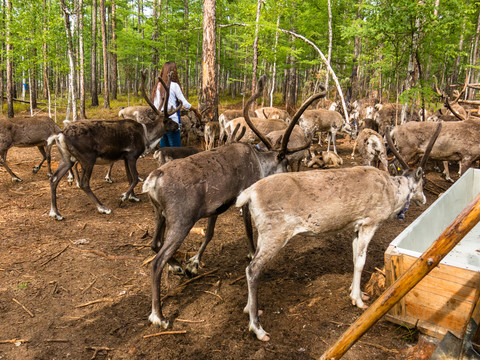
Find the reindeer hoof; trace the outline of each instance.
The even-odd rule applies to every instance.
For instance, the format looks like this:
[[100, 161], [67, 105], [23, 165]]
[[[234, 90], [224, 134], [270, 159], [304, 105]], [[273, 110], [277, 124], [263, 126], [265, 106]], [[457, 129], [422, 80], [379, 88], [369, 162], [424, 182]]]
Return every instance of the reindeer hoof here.
[[187, 264], [186, 268], [185, 266], [185, 272], [187, 276], [192, 277], [196, 276], [198, 273], [199, 264], [198, 261], [189, 261]]
[[32, 171], [34, 175], [35, 174], [39, 172], [38, 171], [40, 170], [40, 167], [38, 166], [34, 166]]
[[138, 177], [138, 181], [140, 182], [144, 182], [144, 178], [140, 177]]
[[103, 207], [97, 207], [98, 212], [104, 214], [111, 214], [112, 212], [109, 208]]
[[17, 177], [12, 177], [12, 181], [15, 182], [22, 182], [22, 179], [21, 179]]
[[64, 220], [64, 217], [57, 213], [53, 211], [50, 211], [49, 216], [55, 219], [56, 220], [60, 221]]
[[113, 180], [109, 177], [105, 177], [105, 181], [110, 184], [114, 183], [113, 182]]
[[163, 329], [167, 329], [169, 325], [169, 322], [165, 320], [161, 320], [153, 311], [148, 318], [151, 323], [158, 326], [162, 327]]
[[185, 273], [183, 269], [178, 265], [170, 265], [169, 263], [168, 267], [168, 271], [175, 275], [179, 275], [181, 276], [185, 275]]

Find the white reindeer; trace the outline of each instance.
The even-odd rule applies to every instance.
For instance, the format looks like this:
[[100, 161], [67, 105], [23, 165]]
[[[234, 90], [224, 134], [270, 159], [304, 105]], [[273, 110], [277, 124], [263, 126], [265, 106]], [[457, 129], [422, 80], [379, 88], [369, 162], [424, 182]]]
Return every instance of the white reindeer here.
[[365, 263], [368, 244], [381, 223], [394, 215], [403, 215], [411, 200], [418, 204], [426, 204], [426, 199], [423, 190], [423, 168], [441, 128], [439, 123], [436, 133], [431, 139], [420, 166], [415, 170], [410, 169], [395, 149], [389, 133], [387, 137], [391, 149], [405, 170], [402, 176], [391, 177], [387, 172], [368, 166], [329, 170], [317, 170], [305, 172], [275, 174], [260, 180], [240, 194], [236, 203], [237, 207], [248, 205], [253, 220], [258, 232], [257, 248], [254, 256], [246, 270], [248, 286], [248, 301], [244, 311], [248, 313], [250, 319], [249, 330], [253, 331], [259, 340], [269, 341], [269, 334], [261, 327], [258, 316], [257, 295], [258, 279], [264, 267], [292, 237], [298, 234], [309, 235], [318, 235], [338, 231], [352, 226], [356, 235], [353, 241], [353, 252], [354, 272], [350, 296], [353, 304], [360, 308], [365, 308], [364, 300], [368, 299], [360, 290], [361, 274]]

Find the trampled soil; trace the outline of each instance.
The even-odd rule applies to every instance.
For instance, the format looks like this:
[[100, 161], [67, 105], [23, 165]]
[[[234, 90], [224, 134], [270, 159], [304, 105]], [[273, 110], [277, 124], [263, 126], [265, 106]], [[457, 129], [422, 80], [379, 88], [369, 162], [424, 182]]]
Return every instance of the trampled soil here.
[[[104, 181], [106, 166], [96, 166], [92, 180], [92, 188], [102, 202], [113, 210], [112, 215], [100, 215], [82, 191], [62, 180], [58, 190], [59, 210], [67, 220], [59, 222], [49, 217], [50, 191], [45, 167], [35, 176], [31, 169], [41, 158], [36, 148], [14, 148], [9, 151], [8, 160], [11, 167], [24, 181], [14, 184], [4, 169], [0, 167], [0, 341], [17, 339], [16, 343], [0, 343], [0, 359], [276, 359], [317, 359], [363, 312], [351, 304], [348, 295], [353, 270], [351, 243], [354, 234], [349, 230], [324, 237], [295, 237], [269, 265], [262, 276], [259, 288], [259, 306], [263, 310], [262, 325], [271, 335], [271, 342], [261, 343], [248, 330], [248, 317], [243, 312], [247, 297], [245, 274], [247, 248], [241, 218], [234, 207], [219, 217], [214, 238], [206, 251], [199, 274], [207, 274], [187, 284], [182, 290], [176, 287], [188, 279], [170, 274], [164, 281], [161, 294], [171, 294], [164, 301], [164, 312], [172, 321], [171, 331], [185, 332], [151, 337], [144, 337], [162, 331], [148, 322], [151, 304], [150, 269], [143, 262], [153, 254], [149, 246], [154, 227], [152, 206], [145, 195], [140, 195], [141, 202], [120, 204], [119, 198], [128, 186], [122, 163], [115, 164], [113, 185]], [[416, 343], [416, 332], [381, 320], [348, 352], [343, 359], [408, 359], [408, 348]], [[407, 213], [406, 221], [391, 220], [382, 225], [370, 244], [362, 280], [362, 288], [376, 268], [383, 268], [384, 252], [391, 241], [426, 208], [413, 205]], [[181, 247], [184, 257], [194, 254], [202, 240], [202, 234], [192, 232]], [[145, 177], [157, 166], [150, 155], [138, 161], [139, 173]], [[340, 155], [346, 160], [344, 166], [353, 166], [350, 158], [351, 142], [339, 140]], [[439, 174], [430, 173], [427, 177], [446, 188], [450, 185], [441, 180]], [[429, 205], [437, 195], [426, 191]], [[205, 227], [207, 221], [201, 220], [195, 228]], [[436, 193], [439, 187], [430, 185]]]

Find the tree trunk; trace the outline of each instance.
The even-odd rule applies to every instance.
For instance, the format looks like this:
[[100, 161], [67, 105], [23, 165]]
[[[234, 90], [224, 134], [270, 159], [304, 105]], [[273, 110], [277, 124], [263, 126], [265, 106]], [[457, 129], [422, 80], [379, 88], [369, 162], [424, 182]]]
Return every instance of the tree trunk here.
[[286, 108], [287, 112], [291, 114], [295, 113], [296, 105], [296, 68], [295, 59], [293, 54], [296, 48], [293, 45], [294, 41], [294, 37], [292, 35], [290, 39], [292, 44], [291, 48], [293, 52], [289, 55], [288, 60], [289, 69], [288, 70], [288, 76], [286, 82], [286, 100], [285, 98]]
[[6, 94], [7, 100], [7, 118], [14, 118], [13, 99], [13, 68], [12, 55], [13, 49], [11, 41], [12, 41], [11, 36], [12, 8], [12, 0], [7, 0], [6, 5], [6, 53], [7, 61], [6, 59], [7, 81], [7, 90]]
[[83, 29], [84, 25], [83, 14], [83, 4], [84, 0], [79, 0], [78, 7], [78, 14], [79, 36], [79, 67], [80, 73], [79, 80], [80, 101], [79, 108], [79, 115], [80, 119], [86, 119], [85, 106], [85, 67], [84, 48]]
[[[333, 41], [332, 22], [331, 0], [328, 0], [328, 15], [329, 19], [328, 23], [329, 35], [329, 42], [328, 49], [327, 62], [329, 66], [331, 63], [332, 41]], [[330, 73], [327, 68], [327, 71], [325, 85], [328, 95], [329, 79]]]
[[96, 42], [97, 36], [97, 0], [92, 0], [92, 15], [91, 13], [92, 20], [91, 39], [92, 37], [91, 56], [91, 106], [99, 106], [98, 97], [97, 74], [97, 40]]
[[[190, 67], [189, 54], [189, 41], [190, 37], [187, 35], [186, 38], [186, 44], [185, 54], [186, 52], [185, 60], [186, 76], [184, 84], [184, 88], [186, 96], [188, 96], [189, 92]], [[189, 0], [184, 0], [184, 19], [186, 35], [189, 33]]]
[[[479, 12], [477, 22], [476, 32], [475, 34], [473, 48], [472, 55], [470, 63], [470, 65], [474, 66], [477, 64], [478, 56], [478, 46], [480, 34], [480, 10]], [[468, 99], [473, 100], [475, 91], [468, 91], [471, 89], [467, 89], [466, 99]], [[470, 84], [473, 80], [472, 68], [469, 68], [468, 73], [468, 81]]]
[[203, 24], [202, 69], [202, 102], [199, 110], [204, 111], [204, 120], [208, 121], [217, 120], [218, 118], [218, 98], [217, 79], [216, 68], [217, 64], [216, 55], [216, 0], [205, 0], [203, 4]]
[[112, 35], [111, 46], [112, 51], [111, 54], [112, 68], [111, 81], [112, 99], [117, 99], [118, 83], [117, 75], [118, 71], [117, 66], [117, 56], [116, 52], [117, 48], [116, 41], [117, 36], [116, 35], [116, 7], [115, 0], [111, 0], [111, 15], [112, 13], [111, 22], [111, 29]]
[[75, 64], [73, 52], [73, 44], [70, 19], [71, 12], [66, 8], [65, 0], [60, 0], [62, 9], [64, 16], [64, 21], [65, 29], [67, 40], [67, 51], [69, 62], [69, 90], [71, 103], [72, 113], [72, 120], [75, 121], [77, 120], [77, 113], [75, 79]]
[[[273, 105], [273, 101], [275, 88], [276, 81], [277, 63], [277, 51], [279, 36], [279, 31], [276, 31], [275, 39], [274, 54], [274, 59], [272, 75], [272, 83], [270, 93], [270, 107], [274, 106]], [[278, 15], [277, 20], [277, 28], [279, 27], [280, 21], [280, 15]]]
[[[260, 15], [261, 13], [262, 0], [258, 0], [257, 2], [256, 23], [255, 30], [255, 34], [253, 46], [253, 50], [252, 73], [252, 93], [256, 92], [257, 78], [258, 55], [258, 43], [259, 37], [258, 39]], [[254, 108], [256, 103], [252, 103], [252, 111]]]
[[105, 0], [100, 0], [100, 11], [101, 23], [102, 43], [103, 59], [104, 83], [104, 103], [103, 108], [108, 109], [110, 108], [109, 98], [108, 79], [108, 63], [107, 50], [106, 17], [106, 13]]
[[[407, 76], [404, 83], [404, 87], [403, 92], [409, 91], [412, 86], [414, 81], [415, 69], [415, 58], [417, 51], [418, 46], [419, 34], [416, 30], [420, 28], [420, 19], [416, 17], [415, 22], [415, 29], [412, 35], [412, 42], [409, 59], [407, 72]], [[406, 122], [406, 116], [407, 112], [408, 102], [405, 102], [402, 107], [400, 122], [402, 124]]]

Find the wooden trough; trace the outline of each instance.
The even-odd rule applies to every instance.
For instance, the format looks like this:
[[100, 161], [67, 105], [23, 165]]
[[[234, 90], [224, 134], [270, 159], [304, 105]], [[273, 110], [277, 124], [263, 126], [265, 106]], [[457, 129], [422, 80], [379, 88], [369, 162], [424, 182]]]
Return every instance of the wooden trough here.
[[[386, 319], [412, 328], [416, 326], [419, 330], [431, 336], [442, 338], [448, 331], [461, 338], [469, 321], [480, 293], [480, 222], [462, 240], [442, 261], [385, 315]], [[391, 243], [385, 254], [386, 286], [392, 285], [425, 251], [480, 192], [480, 170], [470, 169]]]

